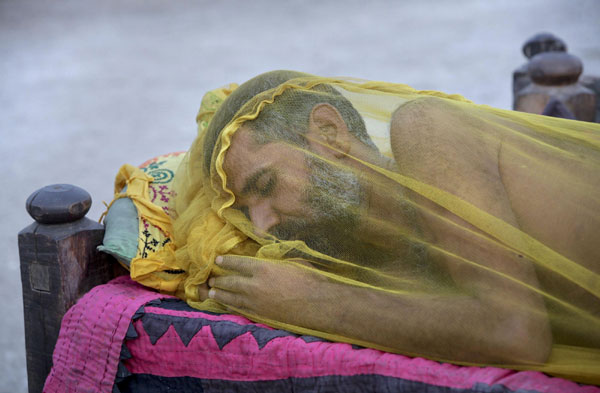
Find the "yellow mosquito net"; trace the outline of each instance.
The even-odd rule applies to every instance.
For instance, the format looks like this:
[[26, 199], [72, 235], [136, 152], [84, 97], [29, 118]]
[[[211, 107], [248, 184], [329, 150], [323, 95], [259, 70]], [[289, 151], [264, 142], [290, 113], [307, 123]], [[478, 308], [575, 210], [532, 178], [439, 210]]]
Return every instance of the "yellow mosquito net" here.
[[340, 78], [323, 78], [290, 71], [274, 71], [220, 91], [223, 102], [199, 114], [199, 134], [176, 174], [176, 219], [162, 226], [173, 238], [173, 243], [157, 254], [132, 263], [132, 277], [146, 285], [175, 293], [194, 307], [205, 310], [234, 312], [274, 327], [388, 351], [466, 365], [484, 365], [537, 370], [583, 382], [600, 384], [600, 125], [478, 106], [459, 96], [430, 91], [417, 91], [405, 85]]

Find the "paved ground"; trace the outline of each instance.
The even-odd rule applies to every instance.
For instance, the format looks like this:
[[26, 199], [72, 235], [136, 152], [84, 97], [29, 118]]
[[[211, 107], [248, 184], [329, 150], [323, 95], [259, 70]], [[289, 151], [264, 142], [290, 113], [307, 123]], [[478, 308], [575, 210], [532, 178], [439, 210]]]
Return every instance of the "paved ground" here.
[[241, 82], [261, 72], [274, 69], [294, 69], [327, 76], [350, 76], [406, 83], [418, 88], [460, 93], [476, 102], [509, 109], [511, 71], [525, 61], [520, 52], [522, 42], [536, 32], [549, 30], [565, 39], [571, 52], [583, 58], [587, 73], [600, 74], [600, 1], [592, 0], [473, 1], [300, 1], [185, 1], [140, 0], [66, 1], [0, 0], [0, 156], [4, 162], [1, 176], [6, 182], [0, 197], [3, 215], [0, 225], [0, 250], [5, 251], [0, 282], [0, 295], [4, 300], [0, 309], [0, 392], [26, 392], [26, 380], [21, 295], [16, 234], [31, 221], [23, 207], [28, 194], [43, 185], [63, 182], [74, 183], [87, 189], [96, 201], [89, 216], [97, 218], [102, 210], [101, 201], [111, 199], [113, 177], [121, 163], [138, 164], [155, 155], [187, 148], [195, 133], [194, 116], [204, 91], [233, 81]]

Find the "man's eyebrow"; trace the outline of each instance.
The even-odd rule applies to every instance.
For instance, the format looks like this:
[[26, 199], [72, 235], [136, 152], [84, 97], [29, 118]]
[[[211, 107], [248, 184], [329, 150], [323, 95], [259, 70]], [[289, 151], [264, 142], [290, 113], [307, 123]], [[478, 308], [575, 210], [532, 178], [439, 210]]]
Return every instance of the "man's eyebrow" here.
[[241, 195], [246, 195], [251, 192], [251, 191], [256, 190], [258, 180], [266, 173], [271, 171], [271, 169], [269, 168], [262, 168], [249, 177], [246, 181], [243, 188], [242, 187]]

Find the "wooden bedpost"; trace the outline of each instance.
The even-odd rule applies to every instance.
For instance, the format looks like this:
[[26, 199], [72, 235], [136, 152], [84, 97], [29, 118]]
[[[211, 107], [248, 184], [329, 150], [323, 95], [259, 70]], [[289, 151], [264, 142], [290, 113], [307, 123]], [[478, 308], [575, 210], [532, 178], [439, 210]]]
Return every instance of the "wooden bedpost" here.
[[[522, 47], [522, 52], [528, 60], [540, 53], [555, 51], [560, 52], [567, 52], [567, 46], [563, 40], [556, 36], [550, 33], [538, 33], [527, 40]], [[513, 109], [516, 109], [515, 104], [516, 104], [515, 100], [517, 93], [530, 84], [531, 80], [528, 73], [528, 63], [525, 63], [513, 72]]]
[[91, 197], [85, 190], [71, 185], [58, 184], [45, 187], [33, 193], [26, 202], [26, 209], [36, 221], [18, 233], [18, 237], [24, 309], [28, 387], [30, 393], [42, 391], [45, 380], [52, 366], [52, 353], [58, 337], [61, 319], [67, 310], [85, 293], [95, 286], [108, 281], [122, 272], [119, 265], [104, 254], [97, 252], [96, 248], [103, 240], [104, 226], [84, 217], [91, 206]]
[[580, 78], [583, 69], [583, 65], [580, 59], [567, 52], [567, 45], [559, 38], [549, 33], [540, 33], [526, 41], [522, 49], [529, 62], [516, 69], [513, 73], [513, 110], [574, 119], [592, 122], [600, 122], [600, 78], [596, 76], [585, 75]]
[[564, 117], [591, 122], [595, 122], [596, 97], [595, 92], [585, 87], [578, 81], [584, 67], [580, 59], [565, 52], [544, 52], [533, 56], [528, 64], [528, 74], [533, 82], [515, 94], [515, 110], [520, 111], [541, 114], [545, 114], [552, 99], [569, 115]]

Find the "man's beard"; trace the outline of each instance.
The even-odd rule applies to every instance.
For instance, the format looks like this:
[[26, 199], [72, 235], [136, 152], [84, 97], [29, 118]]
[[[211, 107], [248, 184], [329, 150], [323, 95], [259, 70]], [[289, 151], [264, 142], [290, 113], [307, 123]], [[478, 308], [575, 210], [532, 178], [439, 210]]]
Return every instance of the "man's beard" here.
[[357, 238], [356, 230], [358, 225], [362, 198], [362, 190], [359, 177], [350, 170], [343, 168], [339, 168], [319, 158], [307, 154], [306, 162], [310, 172], [309, 183], [304, 196], [303, 201], [312, 214], [308, 217], [291, 219], [272, 228], [270, 234], [281, 240], [303, 240], [307, 246], [316, 251], [336, 258], [345, 259], [356, 252]]
[[[331, 257], [365, 266], [376, 267], [392, 266], [399, 267], [408, 273], [421, 274], [430, 268], [430, 264], [426, 262], [427, 258], [426, 246], [419, 242], [415, 242], [400, 236], [390, 244], [382, 245], [365, 242], [358, 230], [360, 217], [367, 214], [364, 201], [365, 195], [359, 177], [349, 169], [338, 167], [317, 157], [307, 155], [306, 162], [310, 170], [309, 185], [303, 198], [312, 213], [311, 217], [291, 219], [272, 228], [269, 233], [280, 240], [302, 240], [310, 249]], [[402, 209], [409, 218], [408, 221], [415, 231], [420, 231], [415, 222], [416, 211], [407, 203], [403, 203]], [[297, 257], [309, 257], [300, 252]], [[323, 265], [329, 264], [321, 259]]]

